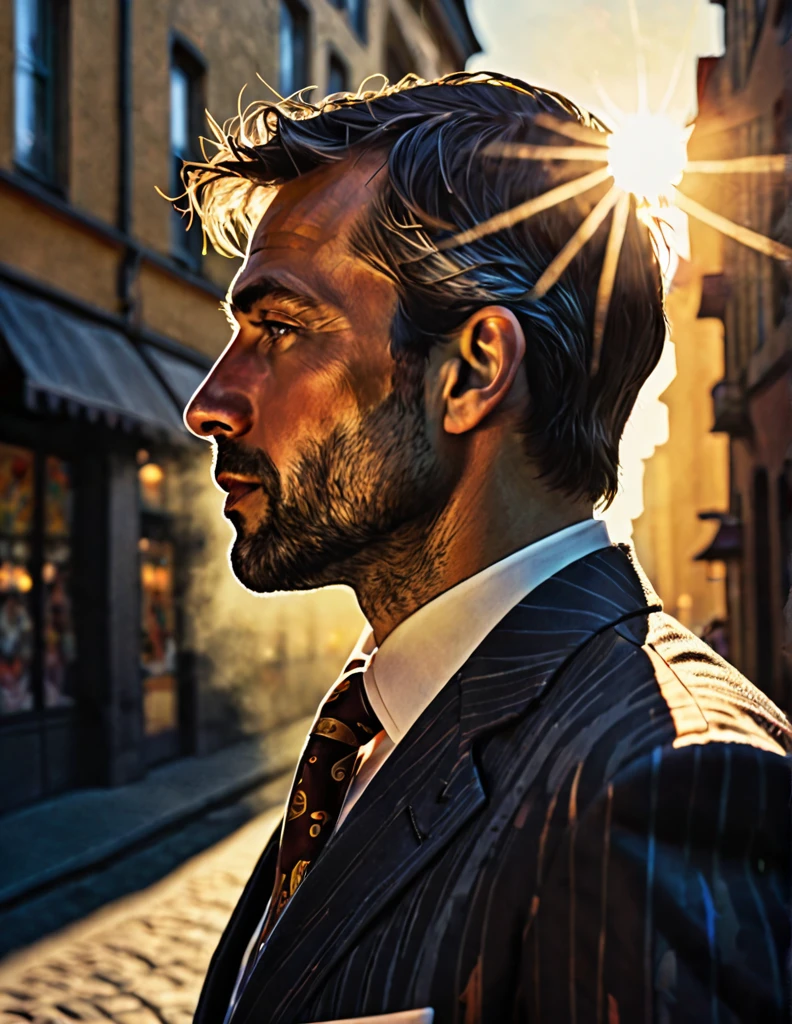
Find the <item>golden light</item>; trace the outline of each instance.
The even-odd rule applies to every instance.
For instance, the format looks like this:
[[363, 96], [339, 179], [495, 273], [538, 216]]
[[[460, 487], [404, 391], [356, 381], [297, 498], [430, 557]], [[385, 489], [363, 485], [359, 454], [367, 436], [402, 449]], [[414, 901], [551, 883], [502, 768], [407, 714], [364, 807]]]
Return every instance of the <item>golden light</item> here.
[[153, 580], [154, 587], [158, 590], [165, 590], [169, 588], [170, 584], [170, 572], [168, 568], [163, 566], [157, 566], [154, 571]]
[[668, 197], [682, 179], [687, 163], [687, 143], [690, 132], [666, 115], [654, 113], [637, 113], [623, 118], [608, 140], [608, 166], [616, 185], [652, 205], [657, 205], [661, 197]]
[[152, 488], [158, 487], [164, 477], [164, 471], [157, 463], [149, 462], [140, 467], [138, 473], [140, 481], [144, 486]]
[[33, 588], [33, 582], [32, 578], [25, 568], [21, 566], [15, 566], [13, 570], [13, 584], [16, 590], [21, 593], [27, 593]]

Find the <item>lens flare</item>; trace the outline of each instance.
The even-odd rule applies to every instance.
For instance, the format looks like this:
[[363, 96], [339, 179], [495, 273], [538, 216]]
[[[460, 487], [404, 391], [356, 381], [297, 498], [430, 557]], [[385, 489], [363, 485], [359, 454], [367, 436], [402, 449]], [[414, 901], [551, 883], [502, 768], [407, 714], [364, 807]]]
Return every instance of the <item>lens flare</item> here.
[[648, 113], [625, 116], [609, 138], [609, 151], [608, 166], [618, 186], [652, 205], [657, 205], [661, 197], [669, 196], [682, 179], [687, 162], [687, 145], [689, 131], [665, 115]]

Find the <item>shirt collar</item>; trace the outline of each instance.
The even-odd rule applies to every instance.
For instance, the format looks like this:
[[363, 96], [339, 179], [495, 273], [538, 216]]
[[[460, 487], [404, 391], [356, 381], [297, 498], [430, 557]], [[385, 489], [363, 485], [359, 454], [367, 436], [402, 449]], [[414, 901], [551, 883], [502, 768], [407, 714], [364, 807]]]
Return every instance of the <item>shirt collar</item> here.
[[465, 663], [473, 652], [503, 617], [531, 591], [570, 564], [611, 543], [605, 522], [590, 519], [551, 534], [502, 559], [437, 596], [398, 625], [377, 649], [370, 626], [365, 628], [350, 657], [362, 655], [369, 658], [363, 681], [369, 701], [392, 743], [398, 743], [448, 681]]

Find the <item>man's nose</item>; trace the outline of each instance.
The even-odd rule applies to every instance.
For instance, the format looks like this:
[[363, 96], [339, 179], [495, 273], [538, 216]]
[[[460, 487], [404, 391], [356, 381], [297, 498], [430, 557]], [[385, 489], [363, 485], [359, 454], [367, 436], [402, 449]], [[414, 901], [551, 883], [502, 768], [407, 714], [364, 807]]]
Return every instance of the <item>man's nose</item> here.
[[242, 390], [224, 382], [215, 369], [206, 379], [190, 402], [184, 414], [185, 423], [191, 432], [200, 438], [221, 437], [237, 439], [245, 435], [251, 428], [253, 420], [253, 408], [249, 398]]

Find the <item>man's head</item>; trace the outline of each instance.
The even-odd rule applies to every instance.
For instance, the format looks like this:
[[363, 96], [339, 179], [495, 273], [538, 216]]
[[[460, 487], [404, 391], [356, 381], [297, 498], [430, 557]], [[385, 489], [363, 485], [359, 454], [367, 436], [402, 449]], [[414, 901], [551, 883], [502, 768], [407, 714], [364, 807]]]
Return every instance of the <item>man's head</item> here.
[[443, 247], [453, 236], [582, 172], [583, 164], [493, 159], [483, 151], [491, 142], [569, 143], [535, 122], [539, 113], [599, 130], [599, 124], [561, 97], [503, 78], [456, 75], [432, 84], [410, 80], [376, 94], [332, 98], [314, 109], [299, 101], [258, 107], [222, 132], [213, 166], [187, 170], [191, 196], [211, 240], [221, 251], [238, 252], [240, 233], [247, 243], [246, 259], [230, 291], [236, 335], [187, 410], [192, 431], [217, 440], [217, 480], [229, 493], [226, 509], [238, 532], [231, 559], [238, 577], [253, 590], [298, 589], [334, 582], [353, 583], [358, 572], [376, 573], [378, 562], [398, 563], [400, 550], [417, 550], [432, 530], [452, 533], [466, 514], [460, 502], [460, 480], [485, 483], [497, 461], [523, 480], [530, 501], [608, 502], [617, 490], [618, 442], [638, 391], [660, 355], [665, 330], [660, 275], [647, 232], [631, 213], [606, 327], [599, 372], [590, 374], [595, 296], [607, 237], [607, 222], [544, 298], [534, 302], [530, 290], [607, 186], [467, 244]]

